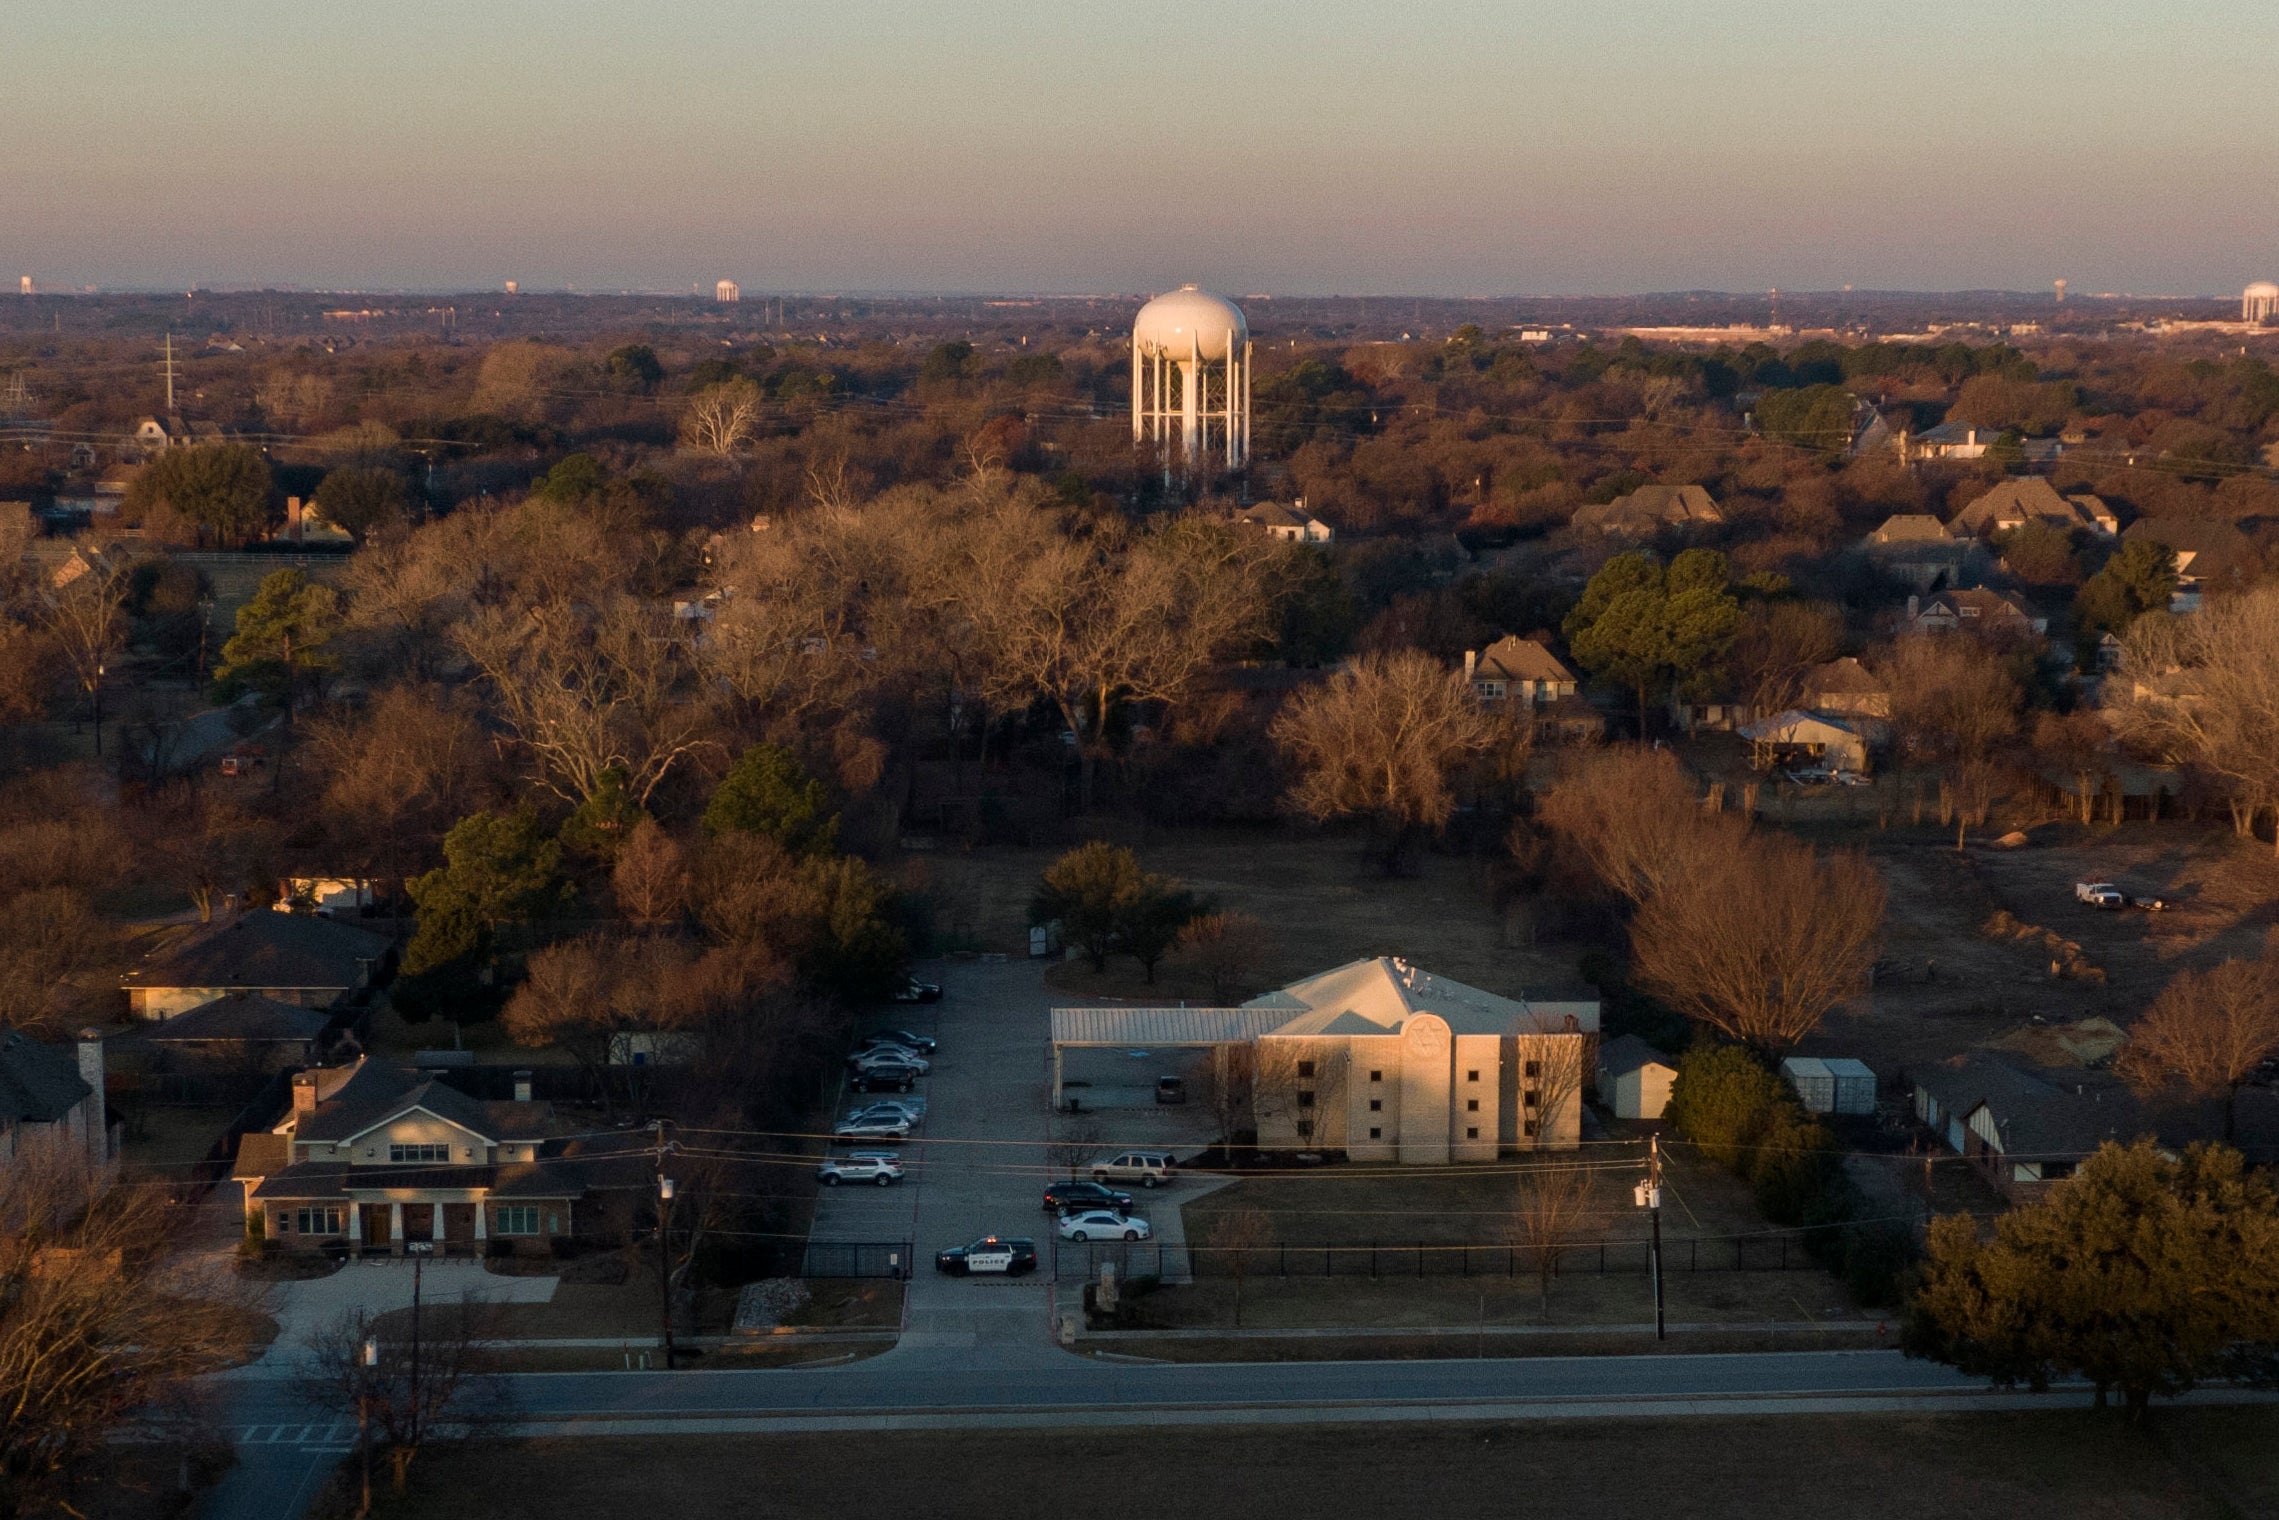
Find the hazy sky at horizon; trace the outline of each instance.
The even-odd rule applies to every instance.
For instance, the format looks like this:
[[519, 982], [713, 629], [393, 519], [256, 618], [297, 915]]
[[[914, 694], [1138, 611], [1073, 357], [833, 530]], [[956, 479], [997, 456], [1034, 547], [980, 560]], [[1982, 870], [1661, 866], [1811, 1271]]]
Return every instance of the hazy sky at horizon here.
[[2188, 4], [1929, 0], [1905, 9], [1769, 0], [1354, 4], [1344, 0], [1126, 7], [1035, 3], [538, 0], [8, 0], [0, 34], [0, 272], [64, 286], [237, 286], [682, 288], [724, 276], [765, 289], [1138, 290], [1195, 279], [1233, 291], [1494, 294], [1692, 289], [2041, 287], [2062, 274], [2077, 291], [2226, 292], [2279, 272], [2279, 5], [2232, 0]]

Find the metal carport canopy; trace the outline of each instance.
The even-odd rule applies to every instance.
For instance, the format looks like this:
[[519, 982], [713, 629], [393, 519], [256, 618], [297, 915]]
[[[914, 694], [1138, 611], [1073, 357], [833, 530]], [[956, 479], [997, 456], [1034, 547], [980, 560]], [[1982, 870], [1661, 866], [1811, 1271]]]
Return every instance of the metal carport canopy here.
[[1052, 1009], [1053, 1086], [1052, 1101], [1056, 1111], [1062, 1103], [1062, 1050], [1071, 1047], [1207, 1047], [1250, 1042], [1282, 1025], [1304, 1010], [1290, 1008], [1178, 1006], [1172, 1007], [1071, 1007]]

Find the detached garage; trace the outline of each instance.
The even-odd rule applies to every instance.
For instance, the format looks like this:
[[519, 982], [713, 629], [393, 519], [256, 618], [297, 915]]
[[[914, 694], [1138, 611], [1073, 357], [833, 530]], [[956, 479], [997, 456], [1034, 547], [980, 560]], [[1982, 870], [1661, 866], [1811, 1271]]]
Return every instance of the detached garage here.
[[1597, 1073], [1598, 1096], [1617, 1118], [1655, 1120], [1662, 1118], [1671, 1094], [1676, 1071], [1671, 1058], [1634, 1035], [1623, 1035], [1600, 1046]]
[[1782, 1073], [1795, 1090], [1803, 1107], [1809, 1112], [1848, 1115], [1873, 1115], [1876, 1105], [1876, 1079], [1873, 1071], [1854, 1058], [1789, 1057], [1782, 1062]]

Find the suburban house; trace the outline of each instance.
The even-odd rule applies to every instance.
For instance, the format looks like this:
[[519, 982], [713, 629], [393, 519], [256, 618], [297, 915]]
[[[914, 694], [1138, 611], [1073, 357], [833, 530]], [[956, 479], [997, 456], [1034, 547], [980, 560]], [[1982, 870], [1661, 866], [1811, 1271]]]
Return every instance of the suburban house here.
[[1752, 764], [1761, 770], [1804, 762], [1842, 772], [1862, 773], [1867, 770], [1871, 749], [1883, 739], [1882, 725], [1877, 720], [1791, 709], [1742, 727], [1738, 732], [1750, 742]]
[[1599, 1099], [1618, 1119], [1659, 1120], [1665, 1112], [1677, 1071], [1670, 1057], [1634, 1035], [1623, 1035], [1602, 1043], [1598, 1051], [1596, 1087]]
[[1902, 458], [1910, 461], [1929, 460], [1969, 460], [1981, 458], [2001, 436], [2003, 430], [1984, 427], [1957, 420], [1950, 420], [1916, 435], [1902, 434], [1898, 440]]
[[315, 1059], [335, 1015], [327, 1011], [280, 1001], [255, 992], [237, 991], [170, 1016], [133, 1039], [159, 1057], [168, 1070], [273, 1071], [308, 1065]]
[[347, 1066], [302, 1071], [293, 1080], [291, 1110], [270, 1132], [244, 1135], [231, 1177], [243, 1185], [248, 1226], [286, 1249], [402, 1254], [407, 1242], [434, 1242], [439, 1250], [484, 1251], [492, 1240], [531, 1251], [578, 1231], [580, 1207], [590, 1192], [585, 1169], [559, 1153], [550, 1104], [530, 1101], [528, 1080], [518, 1081], [514, 1101], [483, 1103], [421, 1072], [360, 1059]]
[[1673, 693], [1669, 700], [1668, 710], [1671, 724], [1690, 734], [1702, 731], [1729, 732], [1739, 730], [1756, 716], [1756, 709], [1750, 704], [1724, 695], [1703, 701]]
[[1340, 1151], [1353, 1160], [1428, 1165], [1490, 1160], [1517, 1149], [1572, 1148], [1580, 1141], [1581, 1097], [1595, 1069], [1589, 1051], [1599, 1024], [1597, 998], [1541, 1002], [1492, 994], [1421, 970], [1398, 959], [1381, 957], [1348, 963], [1232, 1008], [1062, 1008], [1053, 1010], [1054, 1100], [1062, 1102], [1064, 1054], [1071, 1048], [1208, 1047], [1240, 1051], [1253, 1063], [1257, 1142], [1265, 1150]]
[[2206, 591], [2215, 585], [2254, 576], [2258, 562], [2253, 542], [2233, 524], [2215, 520], [2180, 518], [2146, 518], [2133, 523], [2121, 536], [2124, 543], [2148, 541], [2168, 547], [2175, 556], [2177, 584], [2169, 610], [2179, 614], [2197, 610]]
[[1308, 512], [1302, 497], [1289, 504], [1267, 502], [1237, 509], [1231, 514], [1232, 522], [1259, 528], [1273, 538], [1285, 541], [1322, 544], [1332, 541], [1334, 534], [1330, 526]]
[[320, 547], [346, 548], [354, 546], [354, 535], [328, 519], [313, 499], [305, 500], [299, 496], [288, 496], [284, 523], [270, 535], [270, 541]]
[[1482, 703], [1520, 702], [1532, 707], [1543, 707], [1577, 694], [1579, 678], [1540, 641], [1506, 636], [1481, 651], [1466, 651], [1464, 659], [1465, 678]]
[[71, 1051], [35, 1040], [18, 1029], [0, 1035], [0, 1169], [52, 1160], [74, 1166], [103, 1167], [115, 1153], [115, 1139], [107, 1122], [103, 1042], [89, 1030]]
[[311, 915], [242, 911], [154, 949], [123, 981], [134, 1017], [156, 1020], [193, 1009], [234, 992], [249, 992], [304, 1008], [329, 1009], [386, 974], [394, 955], [388, 937]]
[[1915, 1116], [1951, 1150], [1977, 1164], [1994, 1186], [2013, 1198], [2030, 1197], [2044, 1184], [2070, 1176], [2080, 1162], [2109, 1140], [2125, 1144], [2158, 1128], [2126, 1084], [2108, 1073], [2084, 1068], [2056, 1071], [1978, 1051], [1922, 1068], [1912, 1075]]
[[1721, 524], [1725, 517], [1705, 488], [1697, 484], [1674, 485], [1651, 483], [1605, 504], [1587, 504], [1577, 509], [1570, 520], [1573, 527], [1580, 531], [1635, 536], [1651, 536], [1664, 528]]
[[1938, 518], [1929, 514], [1897, 514], [1887, 519], [1861, 542], [1860, 549], [1879, 571], [1925, 594], [1952, 586], [1964, 577], [1976, 548], [1971, 540], [1952, 535]]
[[1943, 591], [1926, 599], [1910, 596], [1907, 601], [1904, 631], [1923, 633], [1942, 633], [1963, 630], [1991, 640], [2023, 639], [2047, 633], [2048, 618], [2019, 595], [1980, 587]]
[[1889, 719], [1891, 711], [1891, 693], [1887, 685], [1853, 657], [1847, 656], [1814, 668], [1800, 683], [1801, 706], [1817, 713], [1859, 718]]
[[2091, 494], [2060, 495], [2045, 478], [2037, 477], [2007, 478], [1963, 507], [1949, 525], [1954, 535], [1986, 539], [2037, 521], [2068, 531], [2081, 528], [2109, 538], [2119, 531], [2118, 518], [2100, 498]]

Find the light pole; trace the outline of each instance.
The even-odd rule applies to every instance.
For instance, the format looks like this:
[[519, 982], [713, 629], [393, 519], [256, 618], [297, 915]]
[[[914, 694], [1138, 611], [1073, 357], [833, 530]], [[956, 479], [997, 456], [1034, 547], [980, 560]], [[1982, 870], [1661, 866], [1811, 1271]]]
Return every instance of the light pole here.
[[358, 1520], [368, 1516], [371, 1508], [371, 1479], [372, 1475], [369, 1401], [371, 1380], [378, 1363], [378, 1347], [376, 1338], [367, 1337], [363, 1343], [360, 1365], [358, 1404], [359, 1437], [362, 1455], [362, 1491]]
[[661, 1298], [661, 1322], [664, 1368], [671, 1371], [674, 1366], [674, 1351], [668, 1234], [671, 1204], [675, 1193], [674, 1178], [659, 1176], [659, 1215], [658, 1228]]
[[[424, 1261], [435, 1249], [432, 1241], [406, 1243], [405, 1248], [414, 1261], [414, 1293], [411, 1308], [411, 1344], [409, 1368], [407, 1434], [415, 1451], [424, 1434], [424, 1418], [423, 1397], [420, 1381], [421, 1339], [421, 1289]], [[403, 1458], [399, 1458], [399, 1482]]]
[[1651, 1234], [1650, 1252], [1656, 1340], [1666, 1340], [1660, 1219], [1661, 1191], [1658, 1133], [1650, 1136], [1649, 1166], [1647, 1179], [1636, 1186], [1634, 1196], [1635, 1203], [1650, 1210]]
[[99, 661], [96, 671], [93, 692], [94, 749], [97, 759], [102, 756], [102, 683], [107, 672], [105, 664]]

